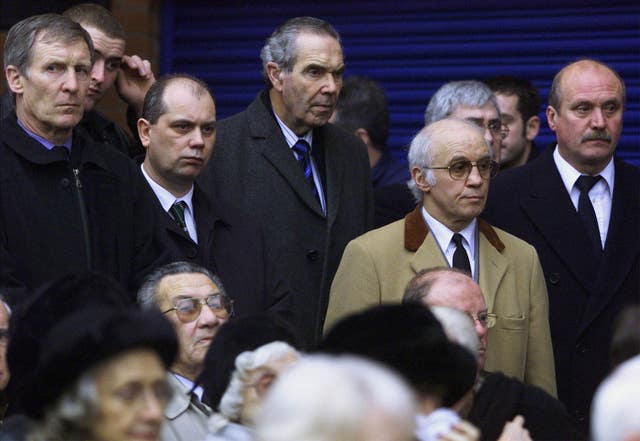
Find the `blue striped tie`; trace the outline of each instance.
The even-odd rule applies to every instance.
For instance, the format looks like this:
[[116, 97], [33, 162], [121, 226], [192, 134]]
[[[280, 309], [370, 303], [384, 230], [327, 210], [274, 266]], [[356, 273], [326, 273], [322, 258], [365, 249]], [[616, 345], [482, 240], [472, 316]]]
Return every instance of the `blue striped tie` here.
[[319, 202], [320, 200], [318, 194], [317, 189], [314, 182], [311, 161], [310, 153], [311, 147], [307, 141], [303, 139], [299, 139], [293, 146], [292, 148], [297, 155], [297, 160], [303, 170], [306, 180], [310, 183], [314, 196]]

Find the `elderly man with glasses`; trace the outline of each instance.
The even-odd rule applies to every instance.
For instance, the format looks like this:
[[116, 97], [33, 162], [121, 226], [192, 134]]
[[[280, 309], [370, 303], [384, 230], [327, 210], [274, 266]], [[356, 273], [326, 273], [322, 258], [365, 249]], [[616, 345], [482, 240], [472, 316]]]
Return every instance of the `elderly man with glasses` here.
[[482, 129], [470, 121], [446, 118], [422, 129], [412, 141], [408, 156], [414, 195], [421, 203], [403, 219], [356, 238], [347, 247], [332, 285], [325, 330], [337, 320], [351, 312], [379, 303], [400, 301], [407, 284], [420, 270], [435, 267], [455, 267], [469, 274], [481, 287], [489, 313], [495, 315], [495, 325], [488, 332], [487, 371], [498, 371], [543, 388], [554, 396], [556, 392], [553, 356], [549, 329], [547, 292], [537, 253], [532, 246], [478, 218], [484, 207], [491, 179], [498, 171]]
[[219, 327], [226, 322], [233, 313], [233, 301], [227, 296], [219, 278], [208, 270], [190, 262], [176, 262], [157, 269], [148, 276], [138, 293], [138, 301], [143, 309], [156, 309], [161, 311], [173, 325], [178, 337], [179, 349], [178, 356], [171, 367], [168, 376], [169, 384], [174, 391], [173, 397], [165, 410], [165, 423], [160, 437], [161, 441], [203, 440], [207, 433], [207, 420], [212, 410], [202, 402], [203, 389], [194, 385], [195, 381], [203, 368], [205, 355]]

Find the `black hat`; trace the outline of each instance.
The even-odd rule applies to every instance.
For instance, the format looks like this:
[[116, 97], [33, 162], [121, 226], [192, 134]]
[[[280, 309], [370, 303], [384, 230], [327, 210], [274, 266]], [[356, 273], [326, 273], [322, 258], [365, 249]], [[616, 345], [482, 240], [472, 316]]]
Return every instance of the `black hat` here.
[[25, 414], [35, 418], [41, 418], [49, 407], [84, 373], [94, 366], [114, 356], [132, 349], [147, 348], [156, 352], [168, 369], [177, 354], [178, 344], [173, 327], [163, 315], [156, 311], [143, 312], [135, 309], [93, 308], [82, 309], [67, 317], [51, 329], [44, 339], [35, 370], [29, 375], [22, 401]]
[[390, 367], [407, 380], [419, 394], [434, 395], [440, 398], [442, 406], [449, 407], [469, 392], [475, 381], [477, 370], [477, 363], [473, 355], [465, 348], [448, 340], [440, 323], [429, 309], [419, 304], [404, 304], [402, 305], [380, 305], [346, 317], [335, 324], [317, 348], [319, 352], [338, 354], [347, 353], [373, 359]]
[[93, 272], [87, 272], [79, 274], [68, 274], [43, 285], [14, 308], [11, 316], [9, 330], [9, 344], [7, 350], [7, 361], [11, 376], [8, 388], [11, 410], [19, 413], [21, 399], [24, 395], [24, 378], [29, 375], [36, 365], [43, 339], [53, 326], [66, 317], [82, 308], [96, 306], [125, 308], [131, 305], [124, 290], [111, 278], [103, 273]]
[[197, 381], [204, 389], [204, 400], [212, 409], [217, 409], [220, 401], [229, 384], [235, 365], [236, 357], [242, 352], [254, 350], [268, 343], [276, 341], [282, 341], [298, 348], [298, 340], [295, 333], [288, 322], [273, 313], [259, 313], [234, 319], [226, 323], [219, 329], [210, 346], [205, 359], [203, 371]]

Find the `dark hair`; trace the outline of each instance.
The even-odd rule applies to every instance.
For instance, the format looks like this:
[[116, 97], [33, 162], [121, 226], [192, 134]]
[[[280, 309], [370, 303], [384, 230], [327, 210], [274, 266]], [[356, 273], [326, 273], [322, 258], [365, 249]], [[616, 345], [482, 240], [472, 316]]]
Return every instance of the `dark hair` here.
[[110, 11], [102, 6], [92, 3], [83, 3], [72, 7], [63, 12], [63, 15], [78, 23], [84, 27], [94, 27], [110, 38], [125, 40], [126, 35], [120, 23]]
[[218, 408], [221, 399], [229, 385], [235, 366], [236, 357], [242, 352], [254, 350], [268, 343], [279, 341], [287, 343], [295, 348], [299, 347], [299, 343], [295, 333], [288, 322], [273, 313], [260, 313], [234, 319], [221, 326], [211, 344], [205, 358], [203, 371], [196, 382], [204, 388], [204, 395], [203, 399], [214, 411]]
[[195, 77], [185, 73], [176, 73], [162, 76], [149, 88], [144, 100], [142, 113], [141, 117], [147, 120], [150, 124], [155, 124], [162, 115], [167, 112], [166, 104], [164, 100], [164, 91], [173, 81], [181, 81], [187, 84], [192, 83], [192, 93], [199, 98], [207, 93], [215, 103], [215, 100], [209, 86], [203, 81]]
[[380, 362], [393, 369], [412, 385], [414, 390], [423, 398], [427, 397], [439, 400], [442, 406], [449, 407], [465, 395], [475, 383], [477, 364], [472, 353], [460, 345], [449, 341], [439, 321], [427, 307], [416, 303], [379, 305], [348, 316], [336, 323], [328, 332], [318, 347], [317, 351], [332, 354], [348, 354], [360, 356]]
[[495, 76], [484, 81], [491, 89], [495, 93], [501, 94], [509, 96], [514, 95], [518, 97], [517, 109], [521, 117], [524, 124], [523, 130], [526, 130], [526, 123], [532, 116], [536, 116], [540, 113], [541, 101], [537, 88], [528, 81], [524, 79], [506, 75], [501, 76]]
[[360, 128], [366, 129], [375, 147], [379, 150], [385, 150], [389, 131], [389, 113], [387, 101], [384, 91], [377, 82], [369, 78], [361, 76], [352, 76], [344, 81], [336, 108], [336, 124], [350, 132], [354, 132]]
[[291, 72], [296, 60], [297, 54], [296, 39], [299, 34], [303, 32], [324, 36], [328, 36], [333, 38], [340, 42], [340, 38], [336, 30], [327, 22], [317, 18], [305, 16], [306, 17], [296, 17], [288, 20], [279, 26], [266, 41], [260, 53], [263, 65], [263, 77], [268, 87], [272, 87], [266, 68], [267, 63], [273, 62], [286, 72]]

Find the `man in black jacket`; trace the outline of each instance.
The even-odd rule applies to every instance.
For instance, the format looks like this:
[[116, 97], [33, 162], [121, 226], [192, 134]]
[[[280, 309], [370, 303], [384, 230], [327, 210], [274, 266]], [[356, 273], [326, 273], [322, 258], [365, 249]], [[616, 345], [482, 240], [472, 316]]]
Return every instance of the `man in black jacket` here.
[[147, 190], [154, 200], [156, 217], [159, 221], [160, 233], [174, 260], [183, 260], [199, 264], [219, 275], [235, 305], [237, 315], [274, 310], [288, 315], [291, 309], [288, 285], [280, 278], [272, 256], [265, 247], [261, 228], [247, 216], [209, 196], [194, 181], [211, 156], [216, 133], [216, 114], [214, 100], [206, 84], [195, 78], [184, 75], [173, 75], [162, 78], [151, 87], [145, 99], [142, 118], [138, 122], [139, 136], [147, 152], [140, 171], [148, 183]]
[[83, 104], [89, 85], [89, 76], [93, 61], [93, 46], [90, 36], [75, 22], [56, 14], [46, 14], [28, 18], [14, 25], [8, 33], [5, 45], [5, 73], [9, 87], [15, 98], [16, 111], [4, 120], [0, 143], [0, 287], [13, 303], [35, 286], [66, 272], [88, 269], [99, 270], [111, 275], [133, 293], [148, 271], [162, 260], [162, 254], [154, 237], [152, 208], [134, 164], [120, 154], [93, 141], [76, 128], [83, 115]]

